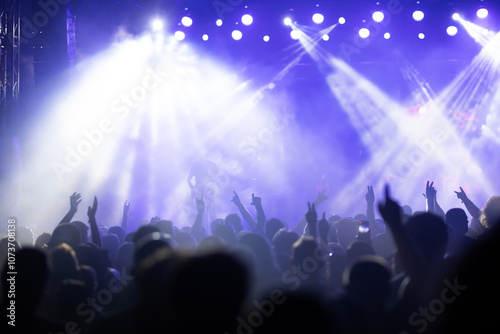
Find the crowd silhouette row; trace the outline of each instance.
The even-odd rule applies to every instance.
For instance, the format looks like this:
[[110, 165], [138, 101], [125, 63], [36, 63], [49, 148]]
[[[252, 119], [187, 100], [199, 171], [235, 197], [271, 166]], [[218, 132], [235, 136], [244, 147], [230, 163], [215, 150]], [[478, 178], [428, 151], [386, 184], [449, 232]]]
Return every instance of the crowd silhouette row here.
[[[70, 195], [70, 210], [52, 231], [36, 235], [26, 226], [17, 226], [16, 241], [11, 243], [5, 229], [0, 242], [2, 271], [2, 333], [221, 333], [497, 333], [500, 329], [497, 316], [500, 310], [500, 196], [493, 196], [479, 208], [468, 197], [462, 188], [449, 196], [457, 196], [457, 206], [444, 211], [438, 204], [434, 184], [428, 181], [425, 187], [425, 209], [413, 212], [408, 205], [399, 206], [386, 185], [384, 198], [376, 202], [373, 188], [368, 186], [365, 198], [366, 212], [350, 217], [326, 214], [319, 208], [328, 198], [323, 190], [312, 203], [303, 203], [305, 217], [292, 228], [278, 218], [267, 218], [264, 209], [265, 199], [252, 194], [250, 206], [234, 192], [234, 213], [204, 224], [207, 208], [203, 196], [194, 199], [197, 215], [189, 227], [178, 228], [178, 223], [155, 217], [147, 224], [132, 230], [128, 225], [129, 202], [125, 202], [121, 224], [107, 228], [96, 219], [98, 199], [87, 209], [88, 222], [73, 220], [83, 197], [77, 193]], [[7, 256], [15, 247], [15, 315], [9, 318], [9, 308], [13, 299]], [[376, 209], [383, 219], [376, 219]]]

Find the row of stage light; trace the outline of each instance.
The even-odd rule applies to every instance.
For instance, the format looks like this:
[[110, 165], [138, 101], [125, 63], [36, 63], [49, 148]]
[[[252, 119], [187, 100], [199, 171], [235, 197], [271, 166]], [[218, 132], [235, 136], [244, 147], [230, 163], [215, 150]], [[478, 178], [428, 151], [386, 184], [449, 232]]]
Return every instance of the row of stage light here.
[[[176, 30], [174, 35], [177, 40], [181, 41], [186, 38], [186, 29], [193, 25], [193, 18], [189, 16], [183, 16], [178, 25], [181, 29]], [[283, 24], [292, 28], [290, 36], [293, 40], [298, 40], [301, 32], [293, 27], [297, 22], [294, 22], [290, 16], [284, 17]], [[245, 26], [251, 26], [254, 20], [252, 15], [247, 13], [241, 16], [240, 20], [234, 23], [237, 25], [241, 24]], [[372, 13], [372, 20], [377, 23], [383, 23], [386, 18], [384, 11], [377, 10]], [[156, 32], [164, 30], [164, 23], [161, 19], [157, 18], [151, 22], [151, 29]], [[320, 13], [314, 13], [311, 18], [312, 22], [317, 25], [325, 24], [325, 16]], [[425, 13], [421, 10], [415, 10], [412, 15], [413, 20], [417, 22], [425, 21]], [[233, 29], [230, 36], [235, 40], [241, 40], [243, 37], [243, 32], [239, 29]], [[477, 10], [476, 14], [479, 19], [484, 19], [488, 17], [489, 13], [486, 8], [481, 8]], [[458, 29], [456, 25], [451, 25], [446, 28], [447, 35], [452, 36], [458, 35]], [[366, 27], [361, 27], [358, 33], [361, 38], [368, 38], [371, 30]], [[340, 17], [332, 24], [346, 24], [345, 17]], [[457, 22], [461, 17], [459, 13], [453, 13], [452, 18]], [[215, 21], [216, 26], [221, 27], [224, 23], [222, 18]], [[269, 42], [271, 38], [268, 34], [262, 36], [263, 42]], [[204, 42], [209, 40], [209, 34], [203, 34], [201, 37]], [[383, 36], [386, 40], [391, 38], [390, 32], [385, 32]], [[419, 39], [424, 39], [426, 35], [422, 32], [417, 34]], [[330, 36], [324, 34], [323, 40], [328, 41]], [[366, 23], [365, 19], [362, 23]]]

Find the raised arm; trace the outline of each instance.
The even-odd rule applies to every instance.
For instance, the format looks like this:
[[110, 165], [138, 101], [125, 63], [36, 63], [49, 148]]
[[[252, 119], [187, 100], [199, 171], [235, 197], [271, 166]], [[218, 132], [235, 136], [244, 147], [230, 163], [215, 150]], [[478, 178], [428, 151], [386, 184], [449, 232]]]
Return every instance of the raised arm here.
[[365, 196], [365, 197], [367, 204], [367, 219], [370, 225], [373, 226], [376, 224], [375, 217], [375, 207], [374, 209], [375, 198], [373, 188], [372, 186], [367, 186], [367, 192]]
[[481, 211], [467, 196], [461, 186], [460, 188], [460, 192], [456, 191], [455, 192], [457, 196], [458, 199], [462, 200], [462, 202], [471, 216], [478, 221], [480, 216]]
[[196, 203], [197, 214], [194, 222], [190, 230], [192, 235], [199, 241], [204, 237], [203, 232], [203, 228], [202, 224], [203, 220], [203, 214], [205, 210], [205, 203], [203, 200], [203, 194], [200, 199], [196, 198], [195, 197]]
[[255, 232], [264, 234], [264, 228], [266, 220], [265, 214], [262, 206], [261, 199], [260, 197], [255, 197], [253, 192], [252, 195], [252, 200], [251, 205], [255, 206], [257, 213], [257, 223], [255, 227]]
[[125, 231], [126, 232], [127, 232], [128, 218], [128, 213], [130, 205], [130, 202], [125, 201], [123, 208], [123, 212], [121, 226]]
[[424, 259], [420, 251], [415, 245], [412, 238], [409, 236], [403, 228], [401, 219], [402, 211], [398, 203], [391, 198], [389, 192], [389, 186], [386, 184], [385, 193], [386, 199], [385, 203], [379, 203], [379, 210], [387, 225], [391, 229], [393, 237], [403, 264], [405, 271], [413, 278], [419, 278], [424, 274], [425, 268], [425, 264]]
[[426, 186], [426, 190], [424, 196], [426, 200], [426, 211], [429, 212], [435, 212], [436, 210], [435, 203], [436, 191], [434, 187], [433, 188], [433, 183], [432, 181], [429, 185], [429, 181], [427, 181]]
[[70, 197], [70, 208], [68, 212], [63, 218], [60, 222], [59, 224], [72, 222], [71, 221], [76, 213], [78, 208], [78, 205], [81, 201], [81, 194], [74, 192]]
[[317, 214], [314, 203], [311, 205], [308, 201], [308, 210], [306, 214], [305, 215], [309, 228], [309, 233], [316, 241], [318, 238], [318, 229], [317, 227], [318, 223], [317, 218]]
[[256, 223], [253, 217], [243, 204], [242, 204], [238, 195], [234, 190], [233, 192], [233, 197], [231, 201], [236, 205], [240, 213], [243, 218], [247, 223], [252, 231], [255, 231], [256, 225]]
[[102, 243], [100, 234], [95, 217], [98, 205], [97, 197], [95, 195], [92, 207], [89, 206], [88, 209], [87, 213], [89, 220], [89, 226], [90, 224], [92, 242], [99, 247], [102, 247]]
[[[299, 222], [294, 229], [294, 231], [300, 235], [305, 235], [307, 232], [307, 221], [305, 216], [303, 216], [303, 217]], [[319, 208], [319, 205], [328, 199], [328, 196], [324, 194], [326, 190], [322, 190], [324, 191], [318, 192], [318, 193], [314, 203], [316, 209]]]

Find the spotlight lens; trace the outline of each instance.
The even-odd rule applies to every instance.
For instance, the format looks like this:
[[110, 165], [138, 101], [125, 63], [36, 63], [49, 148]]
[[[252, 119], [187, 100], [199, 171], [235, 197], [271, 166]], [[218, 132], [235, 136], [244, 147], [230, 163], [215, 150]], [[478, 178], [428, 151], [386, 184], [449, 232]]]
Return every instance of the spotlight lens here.
[[174, 37], [179, 41], [181, 41], [185, 39], [185, 33], [181, 31], [177, 31], [174, 33]]
[[381, 11], [377, 11], [372, 14], [373, 21], [374, 20], [376, 22], [382, 22], [384, 18], [384, 13]]
[[338, 20], [338, 23], [341, 24], [345, 24], [346, 21], [344, 17], [340, 17]]
[[181, 21], [182, 25], [186, 27], [190, 27], [192, 25], [193, 21], [190, 17], [186, 16], [182, 17]]
[[446, 31], [447, 31], [447, 34], [451, 36], [455, 36], [457, 34], [458, 30], [456, 26], [449, 26]]
[[290, 26], [292, 22], [291, 18], [287, 17], [288, 18], [285, 18], [283, 22], [286, 26]]
[[324, 19], [324, 16], [322, 14], [318, 13], [317, 13], [312, 16], [312, 18], [313, 22], [317, 24], [319, 24], [323, 23]]
[[159, 20], [160, 19], [155, 19], [152, 23], [152, 28], [154, 31], [158, 31], [163, 29], [163, 21]]
[[485, 8], [480, 8], [477, 12], [477, 16], [482, 19], [482, 18], [486, 18], [488, 15], [488, 10]]
[[328, 37], [330, 36], [326, 34], [322, 36], [322, 38], [324, 41], [328, 41], [330, 38]]
[[244, 14], [241, 19], [241, 22], [245, 25], [251, 25], [253, 22], [253, 18], [252, 16], [248, 14]]
[[421, 33], [418, 34], [419, 39], [424, 39], [425, 38], [425, 34]]
[[234, 40], [240, 40], [242, 38], [242, 34], [241, 31], [237, 30], [234, 30], [231, 35]]
[[391, 36], [390, 33], [386, 32], [384, 35], [385, 40], [386, 39], [390, 39]]
[[203, 41], [207, 41], [209, 38], [210, 37], [206, 34], [205, 33], [202, 37]]
[[292, 39], [296, 40], [300, 38], [301, 32], [298, 30], [292, 30], [290, 34]]
[[267, 42], [271, 39], [270, 38], [268, 35], [265, 35], [263, 38], [264, 41]]
[[370, 33], [370, 31], [366, 28], [361, 28], [359, 31], [359, 35], [361, 38], [365, 38], [369, 37]]
[[454, 13], [452, 16], [452, 19], [455, 20], [459, 20], [460, 19], [460, 15], [458, 13]]
[[222, 26], [223, 22], [221, 19], [217, 19], [216, 24], [218, 26]]
[[414, 11], [412, 16], [415, 21], [419, 21], [423, 20], [424, 16], [424, 13], [422, 11], [418, 10], [416, 11]]

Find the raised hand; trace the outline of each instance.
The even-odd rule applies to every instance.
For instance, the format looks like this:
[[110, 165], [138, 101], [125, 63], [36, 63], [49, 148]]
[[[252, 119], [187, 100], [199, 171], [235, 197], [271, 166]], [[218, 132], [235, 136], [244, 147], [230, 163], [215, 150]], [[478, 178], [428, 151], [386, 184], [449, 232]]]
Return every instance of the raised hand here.
[[238, 195], [234, 190], [233, 193], [234, 194], [231, 200], [234, 204], [238, 206], [241, 205], [241, 201]]
[[463, 204], [468, 198], [466, 194], [462, 188], [461, 186], [460, 188], [460, 192], [456, 191], [455, 192], [457, 196], [457, 198], [461, 200]]
[[97, 197], [95, 196], [94, 195], [94, 199], [92, 207], [89, 206], [88, 209], [87, 214], [90, 220], [91, 219], [95, 219], [95, 217], [98, 205]]
[[257, 206], [256, 207], [261, 205], [261, 198], [259, 197], [254, 196], [254, 193], [252, 193], [252, 200], [251, 205]]
[[161, 217], [157, 216], [153, 217], [152, 217], [150, 221], [150, 224], [153, 224], [158, 221], [161, 220]]
[[129, 210], [130, 204], [131, 203], [126, 200], [124, 204], [123, 211], [124, 214], [127, 214]]
[[388, 184], [385, 187], [385, 203], [379, 203], [379, 210], [386, 223], [392, 228], [397, 227], [401, 222], [401, 209], [398, 203], [390, 197], [390, 190]]
[[329, 228], [330, 230], [330, 226], [327, 219], [326, 218], [326, 213], [323, 213], [323, 215], [321, 219], [318, 223], [318, 230], [321, 240], [322, 240], [326, 243], [327, 243]]
[[70, 210], [75, 211], [76, 213], [79, 204], [82, 200], [81, 199], [81, 194], [74, 192], [70, 197]]
[[315, 205], [313, 202], [312, 206], [308, 201], [308, 210], [306, 214], [306, 219], [309, 224], [315, 224], [317, 221], [317, 213], [315, 209]]
[[373, 204], [375, 202], [375, 198], [373, 188], [372, 186], [367, 186], [367, 192], [365, 196], [366, 202], [369, 204]]
[[196, 208], [198, 212], [203, 212], [205, 209], [205, 202], [203, 200], [203, 194], [200, 199], [196, 198], [195, 197], [196, 201]]
[[316, 207], [320, 204], [328, 199], [328, 195], [325, 195], [326, 189], [325, 189], [320, 192], [318, 192], [317, 197], [314, 202]]
[[429, 185], [429, 181], [427, 181], [426, 188], [425, 196], [427, 200], [433, 201], [435, 199], [436, 195], [437, 192], [433, 186], [433, 182], [432, 181]]

